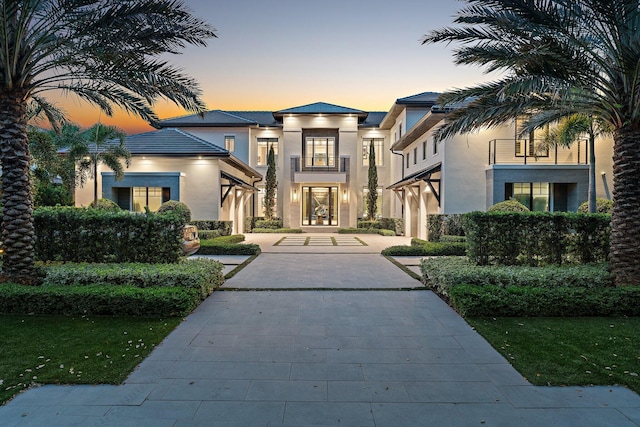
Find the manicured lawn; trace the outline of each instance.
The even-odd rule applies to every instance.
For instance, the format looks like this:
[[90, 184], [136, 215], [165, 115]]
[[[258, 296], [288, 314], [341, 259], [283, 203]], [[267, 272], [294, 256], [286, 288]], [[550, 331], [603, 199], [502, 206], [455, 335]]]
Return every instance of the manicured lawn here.
[[180, 322], [181, 318], [158, 319], [99, 317], [21, 316], [0, 315], [0, 402], [4, 403], [20, 391], [34, 383], [87, 384], [117, 384], [122, 382], [127, 376]]
[[496, 348], [527, 380], [536, 385], [624, 385], [640, 394], [640, 317], [624, 318], [467, 318], [468, 322]]

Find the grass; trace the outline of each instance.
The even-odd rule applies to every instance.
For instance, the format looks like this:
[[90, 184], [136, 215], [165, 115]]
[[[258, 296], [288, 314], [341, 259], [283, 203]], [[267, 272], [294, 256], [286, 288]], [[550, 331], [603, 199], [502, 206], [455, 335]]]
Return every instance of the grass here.
[[496, 348], [527, 380], [536, 385], [549, 385], [553, 386], [572, 385], [578, 386], [595, 385], [623, 385], [640, 394], [640, 348], [638, 344], [640, 337], [640, 317], [622, 318], [579, 318], [467, 318], [468, 322]]
[[0, 354], [0, 403], [4, 403], [18, 393], [33, 384], [120, 384], [129, 374], [180, 322], [181, 318], [157, 319], [100, 317], [25, 316], [0, 315], [0, 340], [2, 347]]

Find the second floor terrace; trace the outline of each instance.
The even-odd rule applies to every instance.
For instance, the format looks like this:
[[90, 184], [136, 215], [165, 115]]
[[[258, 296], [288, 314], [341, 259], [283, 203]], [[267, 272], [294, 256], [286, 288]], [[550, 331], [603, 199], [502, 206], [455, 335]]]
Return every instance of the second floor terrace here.
[[325, 182], [338, 182], [347, 183], [349, 179], [350, 163], [350, 157], [346, 156], [302, 156], [291, 156], [291, 166], [292, 182], [311, 182], [318, 180]]
[[495, 139], [489, 141], [488, 154], [488, 165], [495, 165], [503, 164], [516, 165], [584, 165], [588, 164], [588, 143], [586, 139], [578, 140], [568, 147], [555, 145], [550, 147], [545, 144], [542, 140], [530, 139]]

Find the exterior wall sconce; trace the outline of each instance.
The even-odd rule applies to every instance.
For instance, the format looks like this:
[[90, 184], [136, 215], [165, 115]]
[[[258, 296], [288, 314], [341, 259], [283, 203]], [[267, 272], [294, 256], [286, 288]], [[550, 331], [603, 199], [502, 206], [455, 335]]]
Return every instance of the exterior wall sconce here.
[[347, 189], [343, 189], [342, 200], [345, 203], [347, 203], [349, 199], [349, 194]]
[[293, 202], [297, 202], [298, 200], [298, 195], [297, 190], [295, 187], [292, 192], [292, 200]]

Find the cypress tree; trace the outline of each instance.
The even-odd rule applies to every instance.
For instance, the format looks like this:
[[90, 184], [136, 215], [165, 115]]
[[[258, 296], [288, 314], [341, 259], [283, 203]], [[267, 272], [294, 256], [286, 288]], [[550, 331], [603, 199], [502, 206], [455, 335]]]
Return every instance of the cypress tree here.
[[273, 220], [273, 212], [275, 205], [275, 198], [277, 186], [275, 157], [273, 145], [271, 145], [268, 153], [267, 162], [266, 187], [266, 193], [264, 203], [265, 212], [264, 214], [266, 220]]
[[378, 179], [376, 163], [375, 149], [373, 139], [370, 144], [369, 151], [368, 185], [367, 208], [369, 220], [376, 220], [375, 215], [377, 211], [377, 195]]

